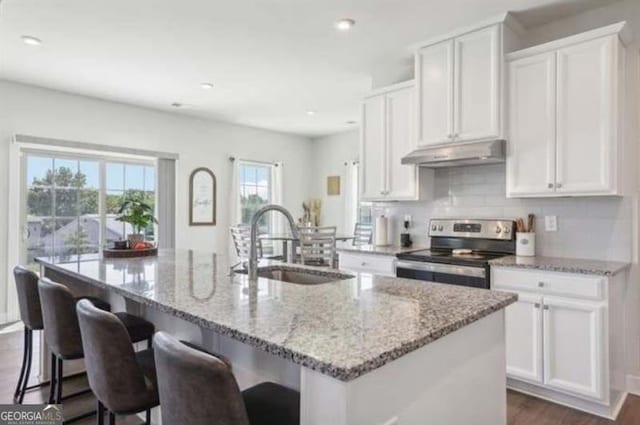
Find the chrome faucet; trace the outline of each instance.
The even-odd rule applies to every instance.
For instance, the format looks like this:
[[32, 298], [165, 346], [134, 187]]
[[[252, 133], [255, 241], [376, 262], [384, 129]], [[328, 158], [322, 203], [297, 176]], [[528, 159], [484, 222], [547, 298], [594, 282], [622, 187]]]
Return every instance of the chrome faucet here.
[[[257, 280], [258, 264], [257, 240], [258, 236], [258, 223], [260, 219], [266, 212], [273, 211], [278, 211], [284, 215], [288, 220], [293, 238], [298, 240], [299, 236], [298, 231], [294, 220], [290, 212], [282, 206], [270, 204], [262, 207], [254, 214], [251, 221], [250, 240], [250, 251], [248, 267], [248, 272], [249, 280], [253, 281]], [[292, 262], [295, 262], [295, 251], [292, 256]]]

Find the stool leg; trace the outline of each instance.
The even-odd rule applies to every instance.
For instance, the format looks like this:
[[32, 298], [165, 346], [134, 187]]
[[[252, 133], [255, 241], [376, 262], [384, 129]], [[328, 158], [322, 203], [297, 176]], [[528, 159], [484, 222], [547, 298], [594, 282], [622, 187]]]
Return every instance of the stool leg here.
[[110, 412], [109, 413], [109, 425], [116, 425], [116, 417], [114, 413]]
[[152, 347], [152, 343], [153, 337], [151, 337], [147, 339], [147, 345], [148, 349], [151, 349]]
[[57, 361], [56, 357], [52, 352], [51, 357], [51, 364], [49, 373], [50, 375], [50, 391], [48, 403], [53, 404], [55, 400], [55, 394], [57, 383]]
[[25, 327], [24, 331], [23, 357], [19, 378], [14, 394], [14, 403], [18, 403], [19, 396], [21, 395], [22, 383], [24, 378], [27, 360], [28, 344], [27, 337], [28, 339], [28, 329]]
[[32, 361], [33, 345], [32, 330], [27, 330], [26, 333], [25, 343], [27, 344], [27, 357], [26, 370], [23, 379], [21, 393], [19, 397], [18, 403], [22, 404], [27, 389], [28, 383], [31, 367]]
[[100, 400], [98, 400], [97, 403], [97, 424], [100, 425], [104, 425], [104, 419], [105, 409], [103, 404], [102, 404]]
[[146, 411], [145, 420], [145, 425], [151, 425], [151, 409], [147, 409]]
[[56, 400], [56, 404], [61, 404], [62, 400], [63, 375], [63, 361], [60, 357], [57, 360], [57, 377]]

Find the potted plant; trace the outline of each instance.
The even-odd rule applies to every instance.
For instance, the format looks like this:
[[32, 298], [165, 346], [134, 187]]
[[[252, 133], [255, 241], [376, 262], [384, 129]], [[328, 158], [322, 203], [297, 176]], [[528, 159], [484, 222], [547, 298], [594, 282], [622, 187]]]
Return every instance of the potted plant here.
[[119, 211], [119, 215], [115, 220], [131, 224], [134, 233], [127, 235], [130, 248], [134, 249], [137, 242], [144, 242], [145, 238], [144, 231], [151, 223], [158, 223], [157, 219], [153, 216], [153, 210], [152, 206], [139, 199], [133, 198], [128, 198], [123, 203]]

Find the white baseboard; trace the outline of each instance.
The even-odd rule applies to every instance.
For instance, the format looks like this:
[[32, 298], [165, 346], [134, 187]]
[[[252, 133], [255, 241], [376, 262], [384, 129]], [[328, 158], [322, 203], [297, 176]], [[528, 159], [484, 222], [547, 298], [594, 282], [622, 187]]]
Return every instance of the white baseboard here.
[[640, 376], [628, 374], [626, 378], [626, 383], [627, 391], [632, 394], [639, 395], [640, 397]]

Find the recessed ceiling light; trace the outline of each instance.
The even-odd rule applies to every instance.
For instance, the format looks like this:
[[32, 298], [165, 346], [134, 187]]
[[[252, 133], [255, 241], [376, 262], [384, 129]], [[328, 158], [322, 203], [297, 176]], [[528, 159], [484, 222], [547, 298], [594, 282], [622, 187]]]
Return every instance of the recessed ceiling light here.
[[341, 31], [347, 31], [351, 29], [355, 24], [355, 20], [348, 18], [338, 19], [334, 24], [335, 28]]
[[316, 115], [316, 111], [312, 110], [310, 110], [305, 113], [309, 116], [313, 116]]
[[212, 89], [214, 87], [212, 83], [206, 82], [204, 82], [200, 84], [201, 88], [205, 89], [206, 90]]
[[36, 37], [31, 36], [27, 35], [23, 35], [21, 38], [24, 43], [31, 46], [39, 46], [42, 44], [42, 40]]

